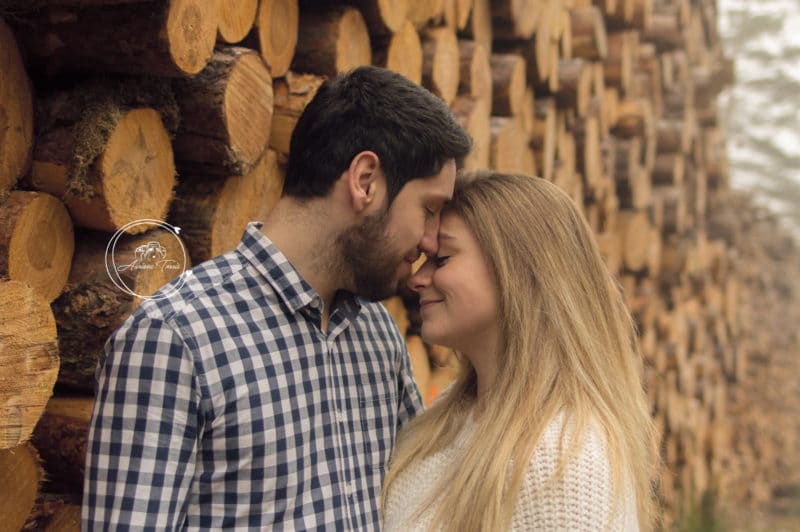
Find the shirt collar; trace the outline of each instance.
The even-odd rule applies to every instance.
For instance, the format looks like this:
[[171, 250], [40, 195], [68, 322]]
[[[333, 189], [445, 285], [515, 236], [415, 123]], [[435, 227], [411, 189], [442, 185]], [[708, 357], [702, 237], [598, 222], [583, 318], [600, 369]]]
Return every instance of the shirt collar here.
[[[283, 254], [261, 230], [262, 222], [250, 222], [247, 226], [237, 249], [270, 284], [287, 307], [294, 313], [306, 307], [311, 307], [318, 311], [322, 308], [322, 300], [313, 288], [306, 282]], [[331, 310], [331, 316], [337, 308], [351, 318], [359, 312], [361, 305], [356, 296], [346, 291], [339, 291], [334, 301], [336, 307]]]

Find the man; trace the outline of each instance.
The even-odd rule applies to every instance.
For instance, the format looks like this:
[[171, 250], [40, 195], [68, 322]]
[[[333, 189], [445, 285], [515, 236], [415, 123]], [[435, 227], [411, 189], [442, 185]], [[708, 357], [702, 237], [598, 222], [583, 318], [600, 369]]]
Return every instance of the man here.
[[82, 525], [85, 530], [122, 529], [377, 529], [382, 479], [397, 429], [422, 408], [401, 334], [378, 300], [393, 294], [421, 252], [436, 253], [439, 210], [452, 194], [457, 163], [470, 149], [470, 139], [439, 98], [384, 68], [363, 67], [323, 84], [302, 115], [293, 133], [283, 196], [264, 224], [250, 224], [236, 250], [195, 267], [178, 293], [144, 302], [106, 344], [89, 436]]

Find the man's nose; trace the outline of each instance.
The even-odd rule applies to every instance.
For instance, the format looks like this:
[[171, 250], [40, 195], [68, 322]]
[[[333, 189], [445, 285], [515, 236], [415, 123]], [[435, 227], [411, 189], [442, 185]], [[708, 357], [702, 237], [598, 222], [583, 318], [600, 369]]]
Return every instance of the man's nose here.
[[435, 255], [438, 250], [438, 236], [440, 219], [440, 215], [438, 214], [426, 221], [423, 234], [418, 247], [423, 252], [430, 256]]
[[417, 292], [431, 285], [431, 280], [434, 269], [434, 259], [430, 256], [421, 267], [409, 278], [408, 283], [409, 288], [416, 292]]

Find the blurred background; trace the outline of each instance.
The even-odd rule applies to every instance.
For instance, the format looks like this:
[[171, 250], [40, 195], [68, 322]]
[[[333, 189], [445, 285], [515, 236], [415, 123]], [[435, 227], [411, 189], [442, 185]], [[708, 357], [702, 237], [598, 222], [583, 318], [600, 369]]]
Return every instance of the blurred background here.
[[753, 191], [758, 201], [773, 210], [796, 235], [800, 234], [800, 104], [800, 0], [718, 0], [718, 29], [726, 54], [736, 60], [736, 81], [721, 94], [719, 101], [720, 112], [727, 135], [732, 183], [735, 187]]

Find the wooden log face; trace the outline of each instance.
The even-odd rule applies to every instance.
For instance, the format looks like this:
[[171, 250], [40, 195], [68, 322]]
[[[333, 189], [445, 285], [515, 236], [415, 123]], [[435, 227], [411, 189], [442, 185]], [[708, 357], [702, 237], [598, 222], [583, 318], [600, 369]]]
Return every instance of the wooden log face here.
[[254, 23], [256, 17], [258, 6], [258, 0], [217, 0], [219, 6], [218, 29], [219, 35], [225, 42], [232, 43], [236, 43], [242, 40], [246, 37]]
[[30, 162], [33, 139], [33, 102], [31, 86], [15, 40], [8, 26], [0, 19], [0, 197], [11, 188], [20, 176], [25, 173]]
[[362, 65], [368, 65], [372, 63], [370, 40], [365, 20], [357, 8], [336, 5], [302, 12], [299, 27], [298, 42], [291, 69], [299, 72], [330, 76], [345, 72]]
[[339, 38], [336, 43], [337, 54], [336, 61], [336, 69], [337, 73], [345, 72], [362, 65], [367, 65], [371, 63], [371, 50], [368, 44], [369, 39], [365, 23], [359, 12], [355, 10], [348, 10], [341, 18], [338, 28]]
[[[389, 44], [385, 67], [401, 74], [418, 85], [422, 80], [423, 60], [423, 51], [419, 35], [411, 22], [407, 21], [402, 26], [400, 30], [393, 35]], [[453, 34], [453, 46], [455, 46], [455, 37]]]
[[226, 121], [229, 130], [230, 146], [233, 152], [239, 154], [241, 159], [251, 163], [242, 169], [248, 171], [264, 152], [268, 144], [273, 105], [272, 80], [261, 59], [249, 54], [241, 58], [231, 73], [225, 94], [224, 106]]
[[0, 324], [0, 358], [3, 362], [0, 371], [0, 449], [12, 447], [28, 439], [50, 396], [58, 373], [59, 361], [56, 339], [56, 324], [48, 303], [26, 284], [16, 281], [0, 281], [0, 316], [4, 317]]
[[125, 114], [108, 140], [106, 148], [98, 163], [99, 173], [105, 177], [102, 187], [102, 194], [106, 201], [109, 225], [92, 228], [114, 231], [132, 221], [140, 219], [164, 219], [175, 182], [175, 169], [169, 137], [157, 112], [151, 109], [135, 109]]
[[432, 30], [425, 34], [425, 43], [423, 47], [423, 85], [441, 98], [449, 105], [456, 96], [460, 81], [459, 54], [458, 41], [452, 28], [445, 27]]
[[272, 77], [280, 77], [285, 75], [288, 70], [294, 56], [298, 37], [299, 9], [297, 0], [261, 0], [257, 19], [258, 33], [260, 51], [266, 62], [270, 67]]
[[150, 2], [86, 7], [49, 7], [36, 13], [36, 19], [22, 21], [19, 32], [38, 69], [49, 75], [64, 71], [112, 72], [180, 77], [200, 72], [212, 54], [217, 34], [218, 0], [173, 0], [169, 2], [154, 4]]
[[174, 142], [175, 157], [184, 173], [222, 176], [241, 175], [250, 172], [268, 145], [273, 106], [272, 79], [264, 62], [258, 53], [247, 48], [229, 47], [218, 50], [206, 69], [196, 77], [175, 83], [175, 92], [182, 115], [182, 123]]
[[0, 205], [0, 277], [4, 276], [12, 280], [18, 280], [26, 283], [36, 290], [46, 301], [51, 301], [61, 292], [67, 279], [74, 249], [74, 240], [72, 222], [64, 205], [56, 198], [48, 194], [36, 192], [14, 191], [6, 202]]
[[195, 0], [171, 0], [169, 12], [166, 23], [166, 34], [170, 44], [170, 52], [176, 65], [189, 74], [195, 74], [202, 70], [211, 56], [216, 39], [216, 31], [219, 14], [218, 0], [213, 0], [202, 2]]
[[3, 517], [3, 526], [5, 530], [17, 531], [22, 529], [29, 514], [34, 506], [39, 484], [43, 478], [43, 472], [39, 463], [39, 457], [31, 444], [26, 442], [13, 448], [0, 450], [0, 483], [3, 487], [3, 497], [0, 497], [0, 513]]

